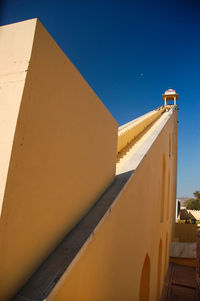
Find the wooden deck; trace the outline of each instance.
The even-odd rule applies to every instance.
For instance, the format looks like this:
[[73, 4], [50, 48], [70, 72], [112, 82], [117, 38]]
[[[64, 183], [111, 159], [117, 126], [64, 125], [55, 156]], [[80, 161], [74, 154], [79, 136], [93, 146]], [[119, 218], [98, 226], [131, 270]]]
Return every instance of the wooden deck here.
[[196, 269], [193, 267], [171, 263], [170, 263], [167, 275], [166, 276], [163, 289], [162, 294], [160, 301], [195, 301], [196, 287]]

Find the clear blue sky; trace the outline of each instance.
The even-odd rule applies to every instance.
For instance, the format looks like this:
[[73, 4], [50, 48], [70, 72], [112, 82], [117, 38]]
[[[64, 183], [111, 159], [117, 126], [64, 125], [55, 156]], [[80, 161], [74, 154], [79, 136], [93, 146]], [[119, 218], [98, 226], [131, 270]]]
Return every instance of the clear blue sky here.
[[192, 196], [193, 190], [200, 190], [200, 63], [200, 0], [172, 0], [162, 1], [140, 0], [102, 1], [88, 0], [0, 0], [0, 26], [15, 22], [37, 17], [43, 24], [77, 68], [112, 114], [120, 125], [127, 122], [144, 113], [162, 104], [161, 94], [169, 87], [173, 87], [179, 94], [179, 127], [178, 150], [178, 196]]

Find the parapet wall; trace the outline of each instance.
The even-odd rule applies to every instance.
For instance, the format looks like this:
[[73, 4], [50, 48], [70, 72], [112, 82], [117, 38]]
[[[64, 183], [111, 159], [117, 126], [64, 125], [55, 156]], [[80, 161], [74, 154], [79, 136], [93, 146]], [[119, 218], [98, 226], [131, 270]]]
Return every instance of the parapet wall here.
[[[57, 283], [47, 299], [56, 301], [65, 300], [69, 300], [73, 301], [78, 300], [86, 301], [91, 300], [99, 301], [104, 300], [147, 300], [152, 301], [159, 300], [163, 284], [164, 277], [167, 270], [169, 258], [169, 246], [171, 239], [174, 216], [176, 194], [177, 126], [177, 112], [175, 109], [162, 129], [159, 133], [155, 130], [157, 137], [135, 171], [111, 206], [107, 213], [93, 233]], [[156, 134], [152, 132], [152, 137]]]
[[[1, 27], [1, 36], [4, 40], [0, 47], [1, 70], [3, 73], [0, 78], [3, 89], [3, 93], [0, 103], [0, 133], [1, 153], [0, 162], [3, 167], [0, 171], [0, 177], [2, 181], [0, 194], [2, 205], [0, 225], [0, 300], [5, 301], [14, 295], [58, 243], [72, 228], [89, 209], [102, 192], [109, 186], [115, 176], [117, 145], [117, 135], [118, 127], [117, 123], [80, 74], [50, 36], [38, 20], [34, 19], [24, 22]], [[12, 68], [6, 69], [8, 65]]]
[[178, 241], [183, 242], [196, 242], [197, 230], [197, 225], [195, 224], [190, 224], [176, 223], [175, 226], [175, 230], [174, 235], [175, 239], [178, 239]]

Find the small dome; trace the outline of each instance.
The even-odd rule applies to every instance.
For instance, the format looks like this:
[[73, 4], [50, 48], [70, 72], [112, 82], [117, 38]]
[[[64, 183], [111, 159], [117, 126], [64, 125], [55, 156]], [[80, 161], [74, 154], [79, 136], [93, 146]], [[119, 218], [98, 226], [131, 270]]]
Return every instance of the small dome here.
[[176, 91], [171, 88], [170, 88], [164, 92], [166, 93], [164, 94], [168, 95], [172, 94], [176, 94]]
[[174, 89], [170, 88], [168, 90], [167, 89], [163, 95], [162, 93], [162, 97], [165, 103], [168, 101], [174, 100], [174, 101], [176, 105], [176, 99], [177, 101], [179, 97], [178, 96], [178, 95]]

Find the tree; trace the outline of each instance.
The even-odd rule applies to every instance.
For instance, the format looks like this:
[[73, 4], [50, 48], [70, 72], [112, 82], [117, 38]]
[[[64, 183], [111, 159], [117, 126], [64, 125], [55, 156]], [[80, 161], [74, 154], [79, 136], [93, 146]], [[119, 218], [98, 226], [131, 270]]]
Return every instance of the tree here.
[[193, 194], [195, 198], [190, 199], [186, 201], [186, 207], [187, 209], [196, 210], [200, 210], [200, 191], [195, 191]]
[[195, 191], [193, 194], [195, 198], [196, 199], [200, 200], [200, 191]]

